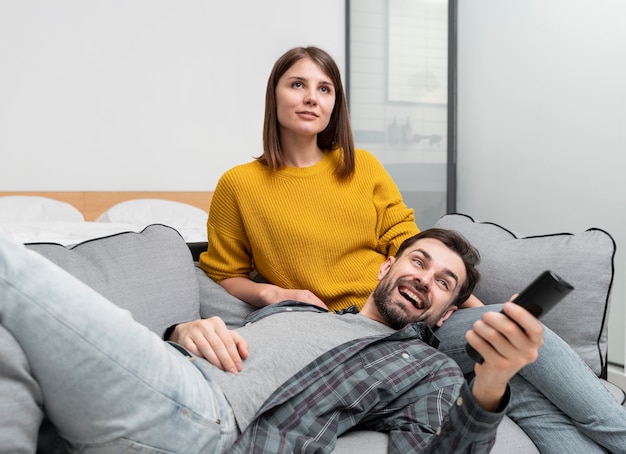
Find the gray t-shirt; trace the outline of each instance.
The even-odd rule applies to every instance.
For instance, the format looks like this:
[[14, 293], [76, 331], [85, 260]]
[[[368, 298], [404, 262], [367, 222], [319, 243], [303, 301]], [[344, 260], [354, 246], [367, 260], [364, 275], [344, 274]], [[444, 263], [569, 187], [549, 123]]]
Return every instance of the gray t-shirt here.
[[393, 329], [360, 315], [354, 314], [337, 315], [330, 313], [287, 311], [268, 316], [236, 330], [249, 342], [249, 356], [244, 362], [243, 369], [237, 376], [214, 368], [202, 369], [220, 386], [231, 405], [240, 430], [244, 431], [254, 419], [255, 414], [268, 397], [284, 382], [316, 358], [327, 351], [347, 341], [372, 335], [393, 333]]

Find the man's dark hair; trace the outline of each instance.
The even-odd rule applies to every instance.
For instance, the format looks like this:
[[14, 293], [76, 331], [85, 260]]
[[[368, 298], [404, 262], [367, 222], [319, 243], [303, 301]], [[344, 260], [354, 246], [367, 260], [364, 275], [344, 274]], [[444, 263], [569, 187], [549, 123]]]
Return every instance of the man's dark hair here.
[[432, 228], [423, 231], [416, 235], [405, 240], [400, 246], [395, 257], [401, 256], [407, 248], [408, 248], [418, 240], [428, 238], [438, 240], [455, 253], [461, 258], [465, 266], [467, 276], [460, 289], [454, 304], [458, 306], [464, 303], [472, 294], [481, 276], [476, 268], [480, 260], [480, 255], [477, 249], [470, 244], [468, 240], [459, 233], [455, 231], [438, 228]]

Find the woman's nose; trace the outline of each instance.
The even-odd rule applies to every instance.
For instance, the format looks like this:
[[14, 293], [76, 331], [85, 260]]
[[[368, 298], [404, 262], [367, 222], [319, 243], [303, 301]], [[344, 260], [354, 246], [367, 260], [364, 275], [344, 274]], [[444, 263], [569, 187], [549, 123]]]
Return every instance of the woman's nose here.
[[312, 105], [316, 104], [317, 101], [316, 100], [315, 93], [312, 91], [308, 92], [307, 91], [304, 102], [308, 105]]

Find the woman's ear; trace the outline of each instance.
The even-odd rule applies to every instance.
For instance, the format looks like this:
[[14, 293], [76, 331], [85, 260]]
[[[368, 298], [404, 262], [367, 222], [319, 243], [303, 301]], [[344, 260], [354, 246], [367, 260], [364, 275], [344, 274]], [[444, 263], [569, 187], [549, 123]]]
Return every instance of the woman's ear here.
[[457, 305], [455, 304], [454, 304], [445, 312], [444, 313], [436, 324], [437, 327], [441, 327], [446, 320], [457, 310], [459, 309]]
[[381, 280], [387, 273], [395, 261], [395, 257], [391, 256], [386, 259], [381, 265], [379, 269], [378, 276], [378, 280]]

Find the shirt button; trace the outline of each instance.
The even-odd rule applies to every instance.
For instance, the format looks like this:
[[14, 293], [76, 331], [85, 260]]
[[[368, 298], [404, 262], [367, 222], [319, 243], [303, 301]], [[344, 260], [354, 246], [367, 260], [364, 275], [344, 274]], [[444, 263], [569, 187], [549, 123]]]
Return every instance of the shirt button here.
[[460, 396], [459, 396], [456, 401], [456, 405], [459, 407], [463, 405], [463, 398]]
[[293, 311], [293, 308], [289, 307], [288, 306], [285, 310], [289, 312]]
[[402, 357], [405, 359], [407, 359], [411, 356], [408, 353], [404, 352], [403, 354], [402, 352]]

